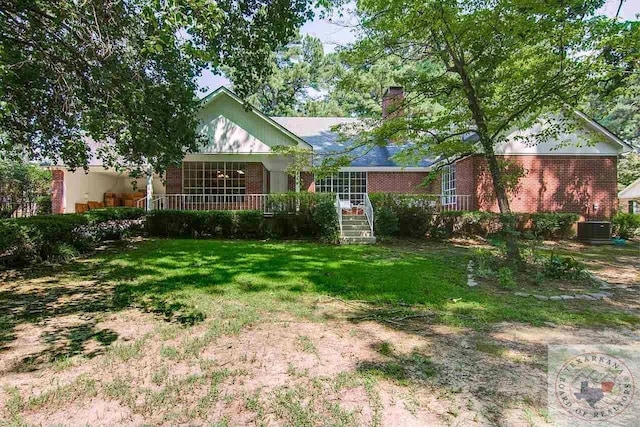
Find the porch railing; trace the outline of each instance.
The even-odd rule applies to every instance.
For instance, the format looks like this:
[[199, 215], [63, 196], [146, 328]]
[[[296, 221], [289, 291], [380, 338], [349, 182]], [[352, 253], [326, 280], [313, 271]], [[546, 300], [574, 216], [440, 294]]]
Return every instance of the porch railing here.
[[[195, 194], [156, 194], [152, 196], [152, 201], [151, 205], [153, 210], [163, 210], [167, 209], [172, 210], [257, 210], [267, 213], [272, 213], [270, 205], [267, 201], [270, 195], [266, 194], [211, 195]], [[137, 201], [137, 207], [146, 208], [147, 197]]]

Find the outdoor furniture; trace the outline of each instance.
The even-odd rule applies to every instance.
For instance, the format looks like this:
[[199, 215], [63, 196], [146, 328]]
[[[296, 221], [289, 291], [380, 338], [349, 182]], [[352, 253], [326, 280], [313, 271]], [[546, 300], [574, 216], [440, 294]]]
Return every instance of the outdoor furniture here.
[[82, 203], [75, 203], [75, 212], [78, 213], [83, 213], [88, 211], [89, 209], [89, 208], [88, 204]]

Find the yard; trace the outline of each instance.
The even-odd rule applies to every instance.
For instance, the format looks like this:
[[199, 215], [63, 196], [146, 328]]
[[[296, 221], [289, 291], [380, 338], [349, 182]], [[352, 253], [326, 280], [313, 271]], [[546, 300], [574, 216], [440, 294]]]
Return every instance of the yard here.
[[467, 264], [481, 243], [469, 241], [446, 243], [409, 242], [374, 246], [333, 246], [316, 244], [202, 240], [146, 240], [102, 248], [93, 256], [66, 265], [3, 273], [0, 284], [0, 418], [11, 424], [90, 424], [343, 425], [544, 425], [550, 422], [546, 410], [546, 345], [552, 343], [587, 343], [599, 339], [618, 344], [640, 339], [638, 247], [587, 247], [567, 242], [547, 246], [546, 250], [570, 253], [585, 262], [591, 271], [611, 283], [611, 297], [597, 301], [554, 301], [516, 296], [517, 291], [545, 294], [598, 291], [594, 284], [550, 282], [538, 287], [516, 276], [516, 286], [505, 287], [486, 279], [476, 287], [467, 287]]

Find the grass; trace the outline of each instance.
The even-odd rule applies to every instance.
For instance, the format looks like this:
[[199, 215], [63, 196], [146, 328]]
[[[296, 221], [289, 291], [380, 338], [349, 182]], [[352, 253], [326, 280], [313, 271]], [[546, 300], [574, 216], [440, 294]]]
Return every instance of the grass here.
[[[270, 243], [246, 241], [186, 240], [156, 240], [142, 243], [134, 249], [100, 254], [81, 264], [72, 264], [66, 272], [68, 281], [79, 281], [98, 276], [116, 287], [113, 302], [116, 308], [134, 306], [156, 313], [179, 324], [190, 325], [201, 322], [208, 317], [217, 319], [199, 345], [205, 345], [220, 335], [234, 334], [258, 322], [262, 316], [280, 312], [314, 320], [313, 302], [328, 296], [346, 300], [365, 301], [377, 317], [389, 308], [395, 312], [398, 307], [404, 307], [408, 314], [427, 311], [433, 314], [430, 322], [472, 327], [481, 329], [492, 323], [514, 321], [540, 325], [546, 322], [571, 325], [602, 325], [613, 326], [638, 324], [640, 319], [632, 314], [583, 301], [573, 301], [569, 303], [547, 302], [517, 297], [508, 288], [468, 287], [466, 283], [466, 263], [473, 255], [473, 250], [444, 244], [422, 246], [417, 249], [411, 246], [336, 246], [307, 243]], [[137, 356], [140, 342], [115, 349], [115, 353], [123, 360]], [[179, 327], [169, 326], [163, 332], [163, 340], [180, 335]], [[193, 343], [192, 351], [198, 352], [199, 343]]]
[[[126, 317], [137, 308], [154, 313], [152, 326], [130, 340], [120, 338], [117, 332], [92, 325], [68, 328], [46, 336], [56, 349], [55, 357], [43, 358], [53, 372], [64, 374], [91, 363], [91, 356], [104, 355], [94, 365], [114, 375], [108, 378], [81, 376], [31, 396], [20, 395], [17, 389], [5, 389], [5, 411], [14, 423], [21, 423], [22, 412], [57, 409], [81, 399], [102, 398], [116, 401], [155, 423], [179, 424], [194, 419], [202, 420], [212, 408], [240, 398], [243, 407], [254, 414], [256, 424], [267, 423], [274, 417], [288, 425], [330, 424], [357, 425], [356, 413], [336, 404], [339, 394], [358, 387], [364, 390], [371, 411], [371, 425], [382, 424], [381, 384], [417, 389], [433, 383], [443, 370], [432, 350], [422, 347], [404, 350], [396, 339], [371, 336], [373, 356], [358, 360], [354, 369], [329, 377], [317, 376], [311, 368], [290, 363], [286, 369], [287, 383], [269, 390], [257, 389], [248, 392], [233, 390], [237, 385], [250, 381], [245, 369], [259, 369], [262, 360], [258, 350], [244, 353], [226, 346], [224, 340], [267, 322], [274, 328], [287, 328], [296, 321], [331, 322], [337, 311], [323, 310], [336, 301], [351, 322], [342, 339], [362, 340], [366, 332], [358, 322], [369, 319], [406, 332], [421, 331], [433, 324], [463, 326], [454, 330], [485, 330], [499, 322], [521, 322], [533, 324], [629, 326], [640, 324], [640, 318], [608, 303], [541, 301], [513, 296], [514, 287], [520, 285], [519, 276], [503, 271], [500, 282], [469, 288], [466, 283], [466, 264], [474, 254], [473, 249], [446, 244], [400, 244], [384, 246], [332, 246], [309, 243], [196, 240], [155, 240], [96, 254], [90, 258], [42, 274], [36, 270], [21, 277], [26, 287], [0, 293], [0, 307], [17, 308], [8, 315], [0, 316], [0, 345], [13, 341], [18, 324], [73, 314], [110, 319], [119, 311]], [[328, 352], [322, 339], [313, 330], [293, 332], [295, 351], [316, 356], [307, 359], [321, 359]], [[490, 357], [493, 364], [513, 356], [500, 341], [470, 339], [478, 353]], [[221, 351], [238, 351], [236, 369], [220, 363], [228, 356], [211, 353], [214, 342]], [[84, 296], [77, 305], [65, 297], [76, 292]], [[541, 416], [532, 409], [525, 415], [532, 421]], [[631, 255], [625, 247], [621, 250], [624, 257]], [[31, 291], [27, 284], [40, 283]], [[36, 358], [31, 369], [39, 369]], [[229, 422], [219, 418], [220, 426]], [[139, 373], [134, 366], [146, 368]], [[183, 372], [172, 370], [181, 365]]]

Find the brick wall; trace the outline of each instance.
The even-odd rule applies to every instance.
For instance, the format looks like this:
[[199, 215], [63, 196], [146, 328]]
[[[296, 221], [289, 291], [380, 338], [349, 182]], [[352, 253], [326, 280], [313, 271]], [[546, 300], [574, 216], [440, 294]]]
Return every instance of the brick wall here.
[[56, 214], [60, 214], [64, 213], [64, 170], [53, 170], [52, 173], [51, 198], [52, 200], [52, 213]]
[[[312, 172], [301, 172], [300, 176], [301, 180], [301, 186], [300, 191], [315, 192], [315, 183], [314, 176]], [[295, 191], [295, 177], [288, 174], [288, 179], [287, 186], [289, 191]]]
[[[599, 219], [608, 218], [616, 211], [617, 195], [617, 158], [613, 156], [499, 156], [506, 160], [517, 162], [524, 167], [526, 175], [520, 180], [516, 188], [509, 192], [510, 206], [513, 212], [575, 212], [589, 219]], [[482, 210], [499, 211], [494, 194], [491, 179], [486, 160], [480, 156], [471, 156], [456, 163], [456, 194], [473, 194], [472, 206]], [[594, 204], [599, 204], [598, 210], [594, 210]]]
[[376, 192], [407, 193], [428, 193], [435, 186], [440, 184], [432, 183], [429, 189], [422, 185], [429, 172], [407, 172], [399, 171], [397, 172], [368, 172], [367, 190], [369, 193]]
[[263, 185], [264, 171], [264, 167], [262, 163], [252, 162], [254, 163], [246, 163], [246, 175], [245, 179], [246, 193], [249, 194], [261, 194], [264, 192]]
[[182, 168], [175, 167], [171, 167], [167, 169], [166, 176], [166, 194], [182, 194]]

